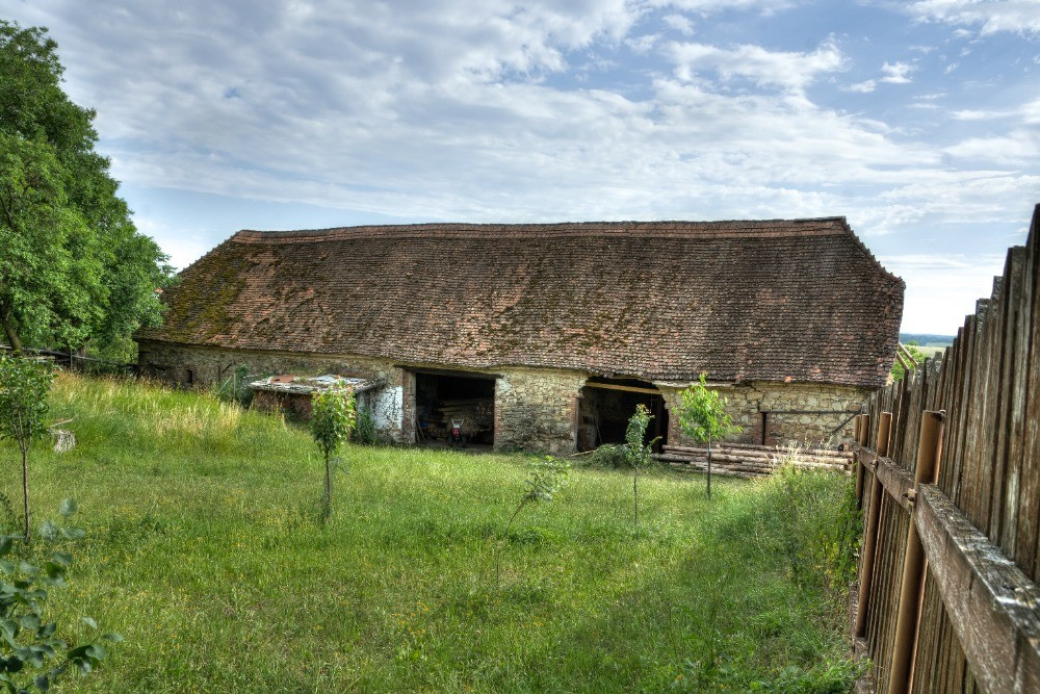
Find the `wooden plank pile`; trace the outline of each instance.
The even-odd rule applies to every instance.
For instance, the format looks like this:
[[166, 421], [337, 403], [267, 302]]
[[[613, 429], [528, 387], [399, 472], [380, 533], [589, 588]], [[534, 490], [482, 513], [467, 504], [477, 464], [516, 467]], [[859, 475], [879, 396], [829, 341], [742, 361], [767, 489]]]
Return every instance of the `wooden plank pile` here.
[[[832, 450], [774, 447], [726, 442], [712, 447], [712, 474], [749, 479], [769, 476], [785, 463], [800, 469], [833, 471], [849, 473], [852, 462], [852, 453]], [[653, 457], [668, 464], [674, 469], [685, 472], [699, 472], [707, 470], [707, 447], [669, 446], [665, 445], [662, 453]]]
[[436, 410], [441, 414], [441, 420], [432, 422], [435, 425], [440, 425], [445, 431], [449, 431], [453, 420], [463, 420], [462, 432], [465, 436], [472, 437], [481, 432], [493, 431], [493, 400], [486, 398], [476, 398], [472, 399], [444, 400]]

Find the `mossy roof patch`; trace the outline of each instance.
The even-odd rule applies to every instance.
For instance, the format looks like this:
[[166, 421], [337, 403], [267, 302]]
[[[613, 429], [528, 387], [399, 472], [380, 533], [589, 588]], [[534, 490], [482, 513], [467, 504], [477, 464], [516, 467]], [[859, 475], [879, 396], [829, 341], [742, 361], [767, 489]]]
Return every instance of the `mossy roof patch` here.
[[577, 369], [597, 373], [624, 373], [655, 380], [694, 379], [703, 370], [714, 380], [787, 380], [869, 386], [881, 385], [895, 355], [905, 284], [878, 264], [842, 218], [737, 222], [627, 222], [525, 225], [437, 225], [375, 226], [292, 232], [240, 231], [183, 272], [180, 285], [164, 296], [168, 307], [163, 328], [142, 330], [138, 339], [222, 347], [362, 355], [464, 367], [532, 366]]

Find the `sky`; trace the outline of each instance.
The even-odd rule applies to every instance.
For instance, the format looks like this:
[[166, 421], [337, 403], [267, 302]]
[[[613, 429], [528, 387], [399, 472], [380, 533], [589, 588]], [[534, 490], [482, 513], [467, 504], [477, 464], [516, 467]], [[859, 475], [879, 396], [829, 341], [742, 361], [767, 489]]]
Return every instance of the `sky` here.
[[1024, 244], [1034, 205], [1040, 200], [1040, 0], [587, 0], [508, 2], [504, 0], [256, 1], [1, 0], [0, 18], [49, 28], [65, 68], [65, 89], [74, 101], [97, 110], [98, 150], [109, 158], [139, 230], [153, 237], [180, 269], [240, 229], [308, 229], [378, 223], [449, 222], [502, 223], [620, 220], [724, 220], [843, 216], [882, 264], [907, 282], [903, 332], [954, 334], [1001, 271], [1008, 246]]

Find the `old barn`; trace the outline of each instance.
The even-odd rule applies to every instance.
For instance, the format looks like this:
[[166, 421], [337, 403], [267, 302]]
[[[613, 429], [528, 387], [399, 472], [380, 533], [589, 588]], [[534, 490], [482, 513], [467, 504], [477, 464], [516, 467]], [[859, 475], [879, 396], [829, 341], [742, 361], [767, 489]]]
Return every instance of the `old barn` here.
[[624, 424], [638, 402], [650, 406], [657, 433], [674, 443], [681, 442], [669, 409], [677, 391], [706, 371], [710, 383], [725, 390], [745, 441], [769, 444], [803, 439], [822, 440], [844, 429], [869, 392], [883, 385], [897, 348], [904, 284], [880, 265], [842, 218], [707, 222], [630, 222], [500, 225], [438, 224], [360, 227], [288, 232], [240, 231], [182, 272], [180, 284], [166, 293], [165, 326], [138, 332], [141, 369], [166, 380], [189, 385], [213, 383], [245, 366], [252, 375], [337, 373], [384, 384], [369, 400], [376, 420], [387, 435], [403, 443], [434, 435], [454, 413], [465, 413], [474, 434], [497, 447], [569, 452], [623, 439]]

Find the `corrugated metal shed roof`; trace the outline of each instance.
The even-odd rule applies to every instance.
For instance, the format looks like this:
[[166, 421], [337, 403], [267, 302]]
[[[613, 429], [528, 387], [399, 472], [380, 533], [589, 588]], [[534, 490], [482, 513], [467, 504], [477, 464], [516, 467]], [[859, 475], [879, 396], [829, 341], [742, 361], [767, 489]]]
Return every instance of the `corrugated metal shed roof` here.
[[293, 394], [305, 394], [337, 388], [350, 388], [355, 394], [384, 385], [382, 381], [331, 375], [325, 375], [313, 377], [302, 377], [279, 375], [256, 381], [250, 383], [250, 387], [255, 390]]

